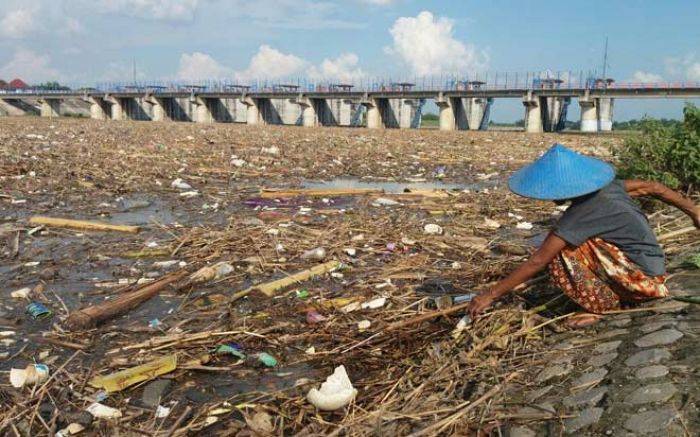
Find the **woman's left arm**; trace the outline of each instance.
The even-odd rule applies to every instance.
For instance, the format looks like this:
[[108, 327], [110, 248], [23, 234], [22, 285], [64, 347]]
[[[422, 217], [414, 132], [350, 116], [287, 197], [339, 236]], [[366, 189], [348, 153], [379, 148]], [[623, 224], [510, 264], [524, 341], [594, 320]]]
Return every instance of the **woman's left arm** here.
[[468, 311], [473, 319], [485, 310], [494, 302], [511, 291], [517, 286], [530, 279], [543, 269], [566, 247], [567, 243], [551, 231], [539, 249], [531, 255], [529, 259], [523, 263], [506, 277], [500, 281], [489, 290], [480, 294], [473, 299]]
[[685, 197], [661, 183], [641, 180], [625, 180], [624, 185], [626, 190], [631, 197], [651, 196], [661, 200], [668, 204], [676, 207], [688, 215], [691, 219], [696, 227], [700, 230], [700, 206], [696, 205], [690, 198]]

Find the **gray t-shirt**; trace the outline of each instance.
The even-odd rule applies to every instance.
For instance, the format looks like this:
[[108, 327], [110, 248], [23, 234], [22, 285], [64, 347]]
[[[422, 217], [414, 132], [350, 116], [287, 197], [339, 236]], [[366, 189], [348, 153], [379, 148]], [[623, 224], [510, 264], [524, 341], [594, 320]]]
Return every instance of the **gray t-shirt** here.
[[554, 233], [571, 245], [578, 247], [590, 238], [598, 237], [620, 248], [627, 257], [641, 268], [646, 275], [655, 276], [665, 274], [665, 258], [645, 215], [625, 190], [623, 181], [615, 180], [608, 185], [594, 193], [574, 199], [555, 227]]

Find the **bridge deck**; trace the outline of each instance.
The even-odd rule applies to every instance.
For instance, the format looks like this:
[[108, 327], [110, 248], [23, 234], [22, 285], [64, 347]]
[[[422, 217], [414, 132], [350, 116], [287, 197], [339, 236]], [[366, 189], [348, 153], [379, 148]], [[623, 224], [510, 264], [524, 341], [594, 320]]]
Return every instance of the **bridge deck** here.
[[119, 98], [134, 98], [148, 95], [164, 98], [183, 98], [192, 97], [233, 99], [246, 97], [255, 98], [289, 99], [301, 96], [309, 98], [324, 99], [343, 99], [360, 100], [368, 98], [411, 99], [431, 99], [439, 96], [467, 98], [471, 97], [494, 98], [521, 98], [529, 93], [535, 96], [550, 97], [570, 97], [574, 98], [588, 96], [592, 98], [607, 97], [622, 99], [647, 98], [700, 98], [700, 86], [696, 87], [615, 87], [603, 89], [577, 88], [536, 89], [528, 88], [512, 88], [473, 90], [454, 90], [444, 89], [422, 90], [383, 90], [367, 92], [357, 91], [271, 91], [262, 90], [243, 93], [238, 91], [184, 90], [152, 89], [145, 88], [138, 91], [36, 91], [32, 90], [18, 91], [0, 91], [0, 99], [26, 99], [30, 98], [45, 99], [89, 98], [90, 97], [103, 98], [107, 96]]

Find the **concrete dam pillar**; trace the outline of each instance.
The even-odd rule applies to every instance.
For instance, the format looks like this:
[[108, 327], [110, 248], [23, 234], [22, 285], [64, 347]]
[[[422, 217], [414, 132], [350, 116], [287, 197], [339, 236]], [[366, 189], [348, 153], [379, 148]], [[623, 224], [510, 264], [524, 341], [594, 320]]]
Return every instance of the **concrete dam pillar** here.
[[613, 103], [614, 103], [612, 98], [599, 98], [597, 104], [598, 102], [598, 115], [599, 131], [612, 131], [613, 115]]
[[439, 109], [439, 130], [445, 131], [456, 130], [456, 122], [454, 106], [451, 98], [443, 96], [441, 92], [436, 99], [435, 102]]
[[399, 113], [398, 120], [399, 128], [404, 129], [411, 128], [418, 104], [418, 100], [408, 99], [402, 99], [398, 101], [399, 103]]
[[525, 107], [525, 115], [524, 119], [525, 125], [525, 131], [529, 133], [539, 133], [543, 132], [542, 116], [540, 102], [540, 97], [529, 95], [522, 100]]
[[60, 107], [61, 101], [57, 99], [43, 99], [39, 101], [40, 103], [40, 113], [41, 117], [60, 117]]
[[554, 132], [563, 130], [565, 126], [567, 112], [570, 101], [570, 97], [544, 97], [541, 101], [544, 105], [542, 113], [544, 114], [543, 127], [544, 131], [549, 132]]
[[194, 121], [197, 123], [211, 123], [215, 121], [211, 110], [210, 103], [211, 98], [198, 97], [193, 98], [193, 104], [195, 105], [194, 112]]
[[[469, 97], [465, 98], [460, 98], [455, 106], [455, 113], [457, 129], [464, 130], [487, 130], [490, 117], [490, 109], [493, 102], [493, 98], [479, 97]], [[470, 81], [462, 83], [466, 91], [481, 91], [486, 83], [481, 81]]]
[[597, 112], [596, 103], [594, 99], [590, 99], [585, 97], [580, 97], [579, 102], [581, 115], [580, 122], [580, 128], [581, 132], [598, 132], [598, 127]]
[[489, 98], [465, 98], [463, 104], [466, 119], [466, 123], [469, 130], [487, 130], [490, 114], [490, 109], [493, 100]]
[[107, 120], [111, 117], [109, 104], [102, 98], [98, 97], [90, 97], [86, 100], [90, 103], [90, 115], [91, 119], [100, 120]]
[[313, 127], [318, 126], [318, 119], [316, 107], [318, 103], [312, 99], [304, 97], [301, 97], [296, 100], [296, 103], [300, 106], [301, 110], [301, 125], [305, 127]]
[[264, 120], [261, 113], [260, 108], [261, 104], [260, 99], [256, 99], [248, 97], [244, 97], [241, 101], [246, 107], [246, 123], [249, 125], [253, 125], [264, 124]]
[[171, 113], [172, 113], [171, 109], [173, 106], [173, 98], [161, 98], [150, 96], [149, 101], [152, 106], [152, 121], [168, 121], [172, 120]]
[[367, 128], [372, 129], [379, 129], [384, 127], [380, 107], [380, 103], [379, 99], [369, 99], [360, 103], [367, 107], [366, 114], [366, 120]]
[[124, 112], [122, 104], [121, 99], [116, 97], [106, 97], [105, 102], [109, 103], [111, 107], [110, 108], [110, 115], [112, 120], [120, 121], [124, 119]]

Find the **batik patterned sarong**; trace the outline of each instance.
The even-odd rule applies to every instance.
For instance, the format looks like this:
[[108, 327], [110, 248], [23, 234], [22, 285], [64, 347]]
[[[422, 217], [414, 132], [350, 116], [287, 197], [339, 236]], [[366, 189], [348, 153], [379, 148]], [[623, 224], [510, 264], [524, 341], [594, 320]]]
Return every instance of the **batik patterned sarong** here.
[[598, 238], [594, 238], [575, 248], [566, 247], [550, 264], [549, 268], [552, 282], [574, 301], [589, 312], [598, 313], [610, 310], [619, 309], [622, 302], [636, 302], [668, 296], [668, 290], [665, 285], [666, 276], [648, 276], [617, 247]]

